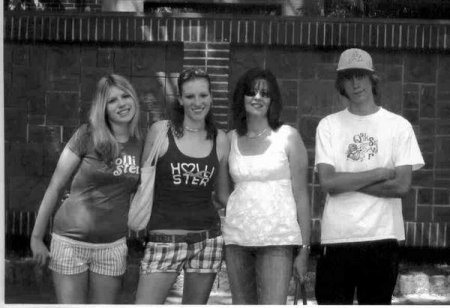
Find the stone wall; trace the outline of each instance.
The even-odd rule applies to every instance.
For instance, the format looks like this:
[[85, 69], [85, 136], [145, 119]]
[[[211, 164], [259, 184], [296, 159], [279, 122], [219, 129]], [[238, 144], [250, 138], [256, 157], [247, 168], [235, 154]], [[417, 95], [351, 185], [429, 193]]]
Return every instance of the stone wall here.
[[197, 66], [206, 69], [212, 76], [215, 101], [214, 111], [221, 127], [228, 128], [228, 106], [231, 92], [238, 77], [248, 68], [257, 65], [270, 68], [279, 78], [285, 104], [283, 120], [299, 129], [307, 146], [310, 160], [310, 184], [315, 244], [319, 238], [320, 216], [323, 209], [324, 195], [319, 191], [317, 180], [312, 170], [314, 155], [314, 139], [317, 123], [324, 116], [345, 106], [345, 102], [334, 90], [335, 69], [340, 52], [347, 47], [358, 46], [370, 51], [382, 80], [380, 102], [385, 108], [401, 114], [413, 124], [427, 166], [414, 174], [412, 190], [403, 203], [408, 246], [445, 248], [450, 246], [450, 91], [448, 87], [450, 79], [450, 24], [444, 21], [411, 23], [400, 20], [276, 18], [266, 17], [245, 19], [208, 16], [199, 17], [185, 16], [162, 17], [121, 14], [59, 15], [48, 13], [6, 13], [4, 22], [5, 44], [4, 54], [5, 72], [5, 138], [7, 233], [28, 235], [34, 222], [34, 216], [63, 146], [77, 126], [85, 120], [89, 99], [96, 81], [102, 74], [114, 71], [128, 76], [137, 89], [144, 107], [144, 125], [152, 121], [152, 116], [161, 112], [176, 93], [171, 86], [182, 68]]

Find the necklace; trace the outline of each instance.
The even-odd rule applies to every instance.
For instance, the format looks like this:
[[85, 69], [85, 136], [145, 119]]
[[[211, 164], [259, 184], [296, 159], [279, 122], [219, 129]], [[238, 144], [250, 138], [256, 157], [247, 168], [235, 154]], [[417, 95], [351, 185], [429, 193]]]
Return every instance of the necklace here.
[[265, 133], [266, 133], [268, 129], [266, 128], [264, 129], [260, 132], [258, 133], [254, 136], [249, 136], [248, 133], [246, 134], [247, 138], [251, 139], [255, 139], [260, 137]]
[[191, 128], [187, 126], [184, 126], [184, 129], [190, 132], [199, 132], [203, 129], [199, 128]]

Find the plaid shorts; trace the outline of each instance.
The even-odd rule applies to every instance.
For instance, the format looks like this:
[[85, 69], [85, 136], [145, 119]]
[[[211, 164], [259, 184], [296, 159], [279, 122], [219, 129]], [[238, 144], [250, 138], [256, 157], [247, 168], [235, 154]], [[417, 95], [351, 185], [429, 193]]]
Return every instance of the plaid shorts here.
[[50, 257], [49, 268], [58, 273], [66, 275], [72, 275], [81, 273], [89, 270], [98, 274], [110, 276], [120, 276], [124, 274], [126, 270], [127, 258], [127, 254], [128, 250], [125, 237], [111, 243], [91, 243], [78, 241], [53, 233], [50, 248]]
[[196, 243], [176, 242], [147, 242], [144, 257], [141, 262], [140, 271], [141, 274], [148, 274], [154, 272], [180, 272], [184, 269], [186, 272], [207, 273], [216, 273], [220, 270], [223, 257], [223, 250], [224, 242], [223, 237], [220, 235], [213, 238], [209, 238]]

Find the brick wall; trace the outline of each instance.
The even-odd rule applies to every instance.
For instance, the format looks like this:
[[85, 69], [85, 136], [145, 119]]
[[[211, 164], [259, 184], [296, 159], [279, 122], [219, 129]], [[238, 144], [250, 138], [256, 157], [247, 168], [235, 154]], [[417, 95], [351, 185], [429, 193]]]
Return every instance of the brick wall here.
[[[449, 244], [450, 202], [449, 198], [450, 176], [449, 167], [450, 121], [450, 102], [448, 98], [448, 68], [450, 64], [450, 56], [441, 54], [417, 54], [412, 52], [372, 50], [374, 64], [381, 79], [381, 105], [387, 109], [403, 115], [411, 122], [415, 130], [426, 164], [425, 168], [413, 173], [413, 188], [408, 196], [403, 201], [403, 209], [408, 237], [407, 244], [418, 246], [436, 246], [441, 247]], [[315, 131], [319, 120], [328, 114], [342, 109], [346, 103], [334, 90], [335, 71], [341, 51], [331, 50], [306, 50], [298, 48], [260, 47], [235, 46], [231, 49], [230, 88], [232, 90], [237, 78], [249, 67], [258, 66], [267, 67], [278, 76], [283, 95], [284, 111], [282, 115], [285, 121], [298, 129], [302, 136], [309, 153], [310, 185], [315, 240], [318, 240], [320, 216], [323, 210], [324, 197], [319, 188], [317, 179], [312, 169], [314, 162]]]
[[5, 159], [6, 191], [7, 229], [18, 234], [28, 234], [34, 220], [34, 215], [27, 212], [37, 209], [56, 165], [57, 160], [64, 145], [79, 125], [86, 122], [91, 99], [96, 83], [101, 76], [112, 72], [121, 74], [129, 78], [138, 93], [142, 108], [142, 126], [146, 127], [160, 109], [164, 110], [171, 98], [165, 95], [164, 86], [172, 76], [181, 70], [183, 62], [182, 44], [178, 43], [127, 46], [115, 44], [102, 46], [89, 44], [20, 44], [11, 42], [5, 45], [4, 51], [5, 71]]
[[226, 128], [228, 123], [228, 96], [229, 90], [228, 86], [230, 59], [230, 47], [229, 43], [200, 43], [184, 42], [184, 59], [183, 68], [188, 68], [195, 67], [204, 69], [210, 75], [211, 81], [211, 88], [214, 99], [214, 103], [212, 107], [218, 125], [222, 128]]
[[[367, 49], [373, 54], [375, 65], [381, 77], [381, 103], [385, 108], [401, 114], [413, 124], [427, 166], [414, 174], [413, 187], [408, 197], [403, 200], [407, 246], [450, 247], [450, 91], [447, 86], [450, 80], [450, 23], [446, 21], [410, 23], [401, 20], [273, 18], [248, 18], [175, 16], [164, 18], [151, 16], [113, 15], [78, 15], [26, 14], [6, 13], [4, 26], [5, 40], [4, 60], [5, 66], [5, 134], [7, 231], [27, 233], [34, 220], [34, 215], [63, 146], [73, 131], [85, 119], [89, 98], [97, 79], [106, 72], [117, 71], [129, 77], [138, 90], [146, 111], [143, 115], [145, 122], [151, 121], [152, 113], [156, 115], [175, 94], [170, 88], [182, 67], [199, 66], [205, 68], [212, 76], [215, 101], [214, 111], [222, 127], [227, 127], [229, 96], [237, 79], [247, 68], [258, 65], [270, 68], [279, 78], [285, 104], [283, 120], [298, 128], [308, 149], [311, 167], [314, 159], [314, 136], [318, 121], [325, 115], [343, 108], [345, 104], [334, 89], [335, 70], [340, 52], [346, 47], [357, 46]], [[314, 173], [309, 171], [315, 243], [319, 238], [320, 217], [325, 197], [320, 193]]]

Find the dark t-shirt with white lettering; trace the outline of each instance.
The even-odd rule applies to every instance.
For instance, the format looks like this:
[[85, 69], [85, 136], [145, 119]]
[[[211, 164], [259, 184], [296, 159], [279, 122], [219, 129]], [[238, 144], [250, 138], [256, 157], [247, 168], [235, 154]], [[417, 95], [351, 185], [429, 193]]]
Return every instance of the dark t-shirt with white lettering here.
[[107, 243], [115, 241], [127, 235], [127, 218], [130, 202], [130, 195], [135, 192], [138, 183], [140, 171], [139, 163], [142, 150], [142, 142], [132, 138], [127, 142], [120, 144], [122, 148], [119, 157], [109, 164], [104, 162], [94, 148], [91, 134], [87, 125], [83, 125], [79, 128], [66, 145], [71, 151], [81, 158], [80, 164], [73, 178], [69, 196], [63, 203], [57, 212], [54, 221], [53, 231], [57, 234], [81, 241], [95, 243]]

